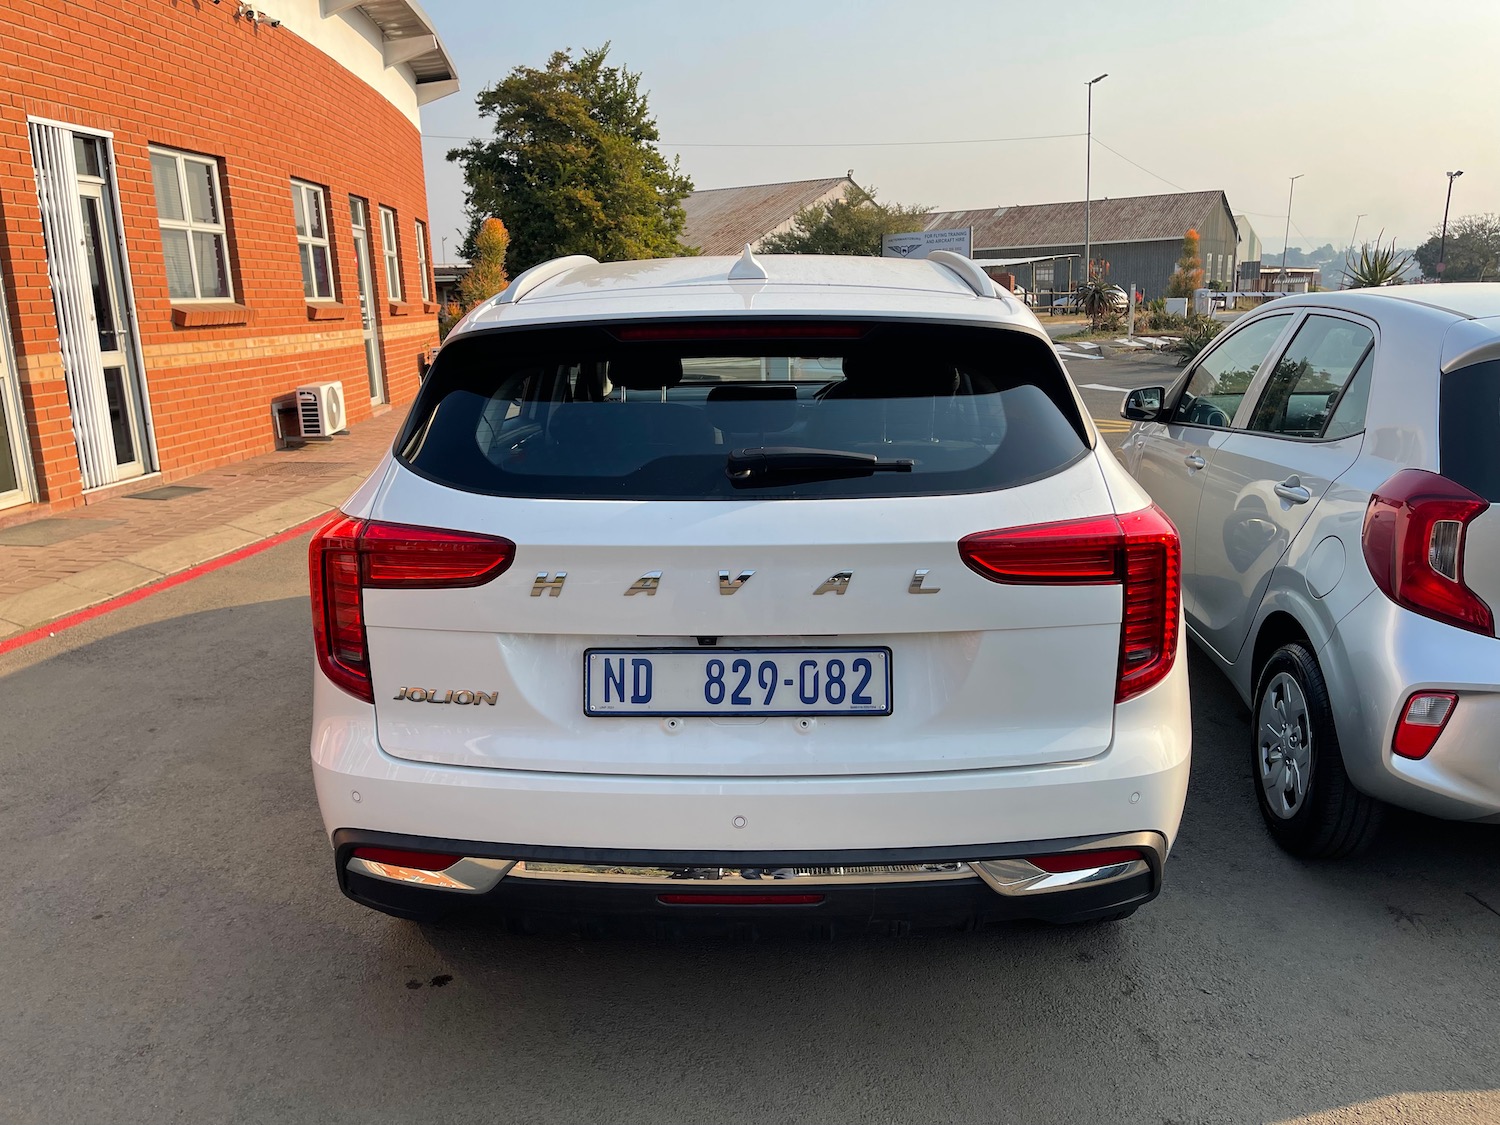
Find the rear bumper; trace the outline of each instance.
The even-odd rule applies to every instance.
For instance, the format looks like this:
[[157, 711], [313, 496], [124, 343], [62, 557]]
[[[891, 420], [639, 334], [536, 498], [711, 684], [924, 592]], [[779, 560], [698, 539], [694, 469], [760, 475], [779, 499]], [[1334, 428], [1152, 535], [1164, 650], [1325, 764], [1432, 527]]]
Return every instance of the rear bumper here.
[[[1360, 790], [1398, 806], [1449, 819], [1500, 821], [1500, 639], [1476, 634], [1412, 613], [1375, 591], [1340, 621], [1334, 639], [1318, 653], [1330, 690], [1346, 769]], [[1395, 728], [1408, 697], [1418, 691], [1453, 691], [1460, 697], [1452, 717], [1432, 751], [1422, 760], [1403, 759], [1391, 751]]]
[[[357, 903], [398, 916], [428, 918], [453, 913], [498, 915], [536, 928], [578, 922], [701, 928], [894, 929], [1018, 920], [1072, 923], [1110, 916], [1152, 900], [1161, 889], [1166, 839], [1156, 832], [1010, 844], [870, 852], [687, 854], [676, 852], [613, 852], [491, 843], [341, 829], [333, 834], [336, 870], [341, 890]], [[422, 873], [364, 861], [355, 850], [370, 847], [465, 856], [442, 886], [420, 878]], [[1026, 856], [1130, 848], [1141, 858], [1050, 875], [1027, 861]]]

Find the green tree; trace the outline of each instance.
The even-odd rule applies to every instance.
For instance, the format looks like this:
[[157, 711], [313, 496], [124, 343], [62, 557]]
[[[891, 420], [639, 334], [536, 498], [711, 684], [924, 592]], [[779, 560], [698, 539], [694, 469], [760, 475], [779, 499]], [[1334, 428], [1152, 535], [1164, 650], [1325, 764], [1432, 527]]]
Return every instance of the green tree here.
[[879, 203], [873, 190], [868, 191], [851, 182], [845, 187], [842, 199], [810, 205], [796, 213], [791, 229], [764, 239], [759, 248], [764, 252], [782, 254], [823, 254], [881, 256], [883, 235], [915, 232], [923, 229], [928, 208], [921, 206]]
[[638, 73], [607, 64], [609, 43], [574, 58], [569, 51], [554, 52], [544, 69], [521, 66], [477, 96], [480, 115], [493, 119], [494, 137], [451, 150], [447, 159], [462, 164], [471, 226], [462, 252], [472, 259], [481, 222], [490, 215], [501, 215], [509, 228], [511, 269], [519, 271], [553, 257], [584, 253], [605, 261], [672, 256], [694, 252], [679, 242], [686, 218], [680, 202], [694, 189], [675, 158], [669, 163], [656, 146], [660, 136]]
[[1189, 229], [1184, 236], [1181, 254], [1176, 269], [1169, 279], [1166, 290], [1166, 295], [1172, 297], [1192, 297], [1195, 290], [1203, 286], [1203, 273], [1201, 259], [1199, 253], [1199, 235], [1195, 229]]
[[[1500, 277], [1500, 215], [1488, 213], [1461, 217], [1449, 223], [1445, 256], [1446, 266], [1441, 278], [1449, 282], [1460, 281], [1495, 280]], [[1430, 237], [1415, 250], [1413, 255], [1425, 278], [1439, 278], [1437, 266], [1441, 241], [1441, 227], [1435, 228]]]

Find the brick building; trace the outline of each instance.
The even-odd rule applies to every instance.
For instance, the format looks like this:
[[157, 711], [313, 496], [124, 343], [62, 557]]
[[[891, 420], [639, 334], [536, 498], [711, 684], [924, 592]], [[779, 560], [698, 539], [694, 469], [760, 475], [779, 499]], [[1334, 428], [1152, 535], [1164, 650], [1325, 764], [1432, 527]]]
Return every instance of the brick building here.
[[77, 506], [116, 488], [143, 488], [274, 448], [277, 420], [273, 408], [301, 384], [339, 380], [351, 424], [415, 395], [423, 356], [438, 342], [418, 107], [458, 89], [455, 71], [426, 14], [412, 0], [268, 0], [183, 3], [178, 0], [5, 0], [0, 5], [0, 510], [20, 505]]

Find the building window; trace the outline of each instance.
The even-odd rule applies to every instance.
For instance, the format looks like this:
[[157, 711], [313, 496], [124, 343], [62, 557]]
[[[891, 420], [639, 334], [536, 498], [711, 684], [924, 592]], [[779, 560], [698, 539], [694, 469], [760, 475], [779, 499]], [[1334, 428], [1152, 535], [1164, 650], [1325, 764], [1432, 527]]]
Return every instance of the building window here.
[[332, 300], [334, 296], [325, 193], [323, 188], [293, 179], [292, 188], [296, 229], [305, 297], [309, 300]]
[[149, 151], [170, 299], [177, 301], [233, 299], [228, 260], [227, 237], [217, 160], [154, 147]]
[[432, 285], [429, 262], [430, 253], [426, 223], [416, 219], [415, 224], [417, 262], [422, 300], [426, 303], [432, 302]]
[[404, 300], [401, 279], [396, 213], [393, 209], [382, 206], [380, 212], [383, 258], [388, 295], [392, 302], [400, 302]]

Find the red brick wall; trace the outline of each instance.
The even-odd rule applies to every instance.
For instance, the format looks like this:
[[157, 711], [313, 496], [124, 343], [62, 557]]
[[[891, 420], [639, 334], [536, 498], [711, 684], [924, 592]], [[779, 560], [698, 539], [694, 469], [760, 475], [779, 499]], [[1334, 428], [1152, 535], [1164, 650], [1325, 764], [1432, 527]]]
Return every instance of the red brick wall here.
[[[160, 469], [167, 480], [269, 450], [274, 444], [270, 402], [300, 383], [338, 378], [344, 382], [351, 424], [370, 415], [349, 209], [351, 193], [369, 202], [371, 252], [389, 402], [408, 403], [418, 386], [420, 355], [437, 344], [435, 307], [422, 305], [413, 220], [428, 220], [419, 132], [383, 95], [287, 29], [236, 19], [237, 5], [158, 0], [4, 0], [0, 5], [0, 274], [5, 280], [26, 420], [41, 499], [61, 507], [81, 502], [82, 485], [73, 437], [26, 124], [28, 115], [110, 131]], [[234, 298], [246, 308], [243, 324], [198, 327], [174, 326], [149, 163], [149, 143], [217, 157], [228, 222]], [[326, 187], [337, 302], [332, 319], [312, 320], [302, 290], [290, 185], [293, 176]], [[396, 208], [406, 304], [393, 307], [386, 297], [378, 207]]]

